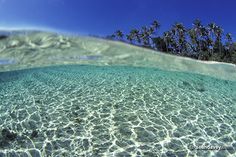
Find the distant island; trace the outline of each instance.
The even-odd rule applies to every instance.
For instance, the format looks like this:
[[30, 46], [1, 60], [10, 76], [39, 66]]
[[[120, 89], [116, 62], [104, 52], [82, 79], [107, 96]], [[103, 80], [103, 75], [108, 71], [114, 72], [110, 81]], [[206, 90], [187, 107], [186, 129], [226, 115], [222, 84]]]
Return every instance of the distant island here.
[[195, 19], [193, 23], [193, 28], [187, 28], [181, 23], [176, 23], [172, 26], [170, 30], [166, 31], [161, 35], [158, 33], [161, 25], [157, 20], [153, 21], [150, 26], [144, 26], [139, 29], [134, 29], [130, 30], [130, 32], [126, 34], [122, 30], [117, 30], [114, 34], [106, 36], [105, 38], [111, 40], [117, 40], [139, 46], [171, 54], [188, 57], [200, 60], [211, 61], [225, 62], [232, 63], [236, 64], [236, 43], [234, 43], [231, 33], [224, 33], [224, 30], [218, 25], [212, 22], [204, 26], [199, 19]]

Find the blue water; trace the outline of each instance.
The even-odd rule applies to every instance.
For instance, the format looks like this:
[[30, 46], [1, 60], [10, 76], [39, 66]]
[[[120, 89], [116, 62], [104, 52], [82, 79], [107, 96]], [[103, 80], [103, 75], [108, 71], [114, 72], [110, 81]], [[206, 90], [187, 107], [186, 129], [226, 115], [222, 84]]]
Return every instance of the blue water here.
[[[236, 156], [236, 81], [223, 80], [207, 76], [182, 72], [173, 72], [161, 70], [154, 68], [142, 68], [127, 66], [103, 66], [81, 65], [63, 65], [42, 68], [38, 68], [0, 73], [0, 127], [8, 130], [12, 136], [8, 137], [0, 135], [0, 156], [12, 156], [16, 155], [27, 156], [69, 156], [153, 156]], [[213, 146], [222, 150], [197, 150], [201, 147], [205, 148]]]

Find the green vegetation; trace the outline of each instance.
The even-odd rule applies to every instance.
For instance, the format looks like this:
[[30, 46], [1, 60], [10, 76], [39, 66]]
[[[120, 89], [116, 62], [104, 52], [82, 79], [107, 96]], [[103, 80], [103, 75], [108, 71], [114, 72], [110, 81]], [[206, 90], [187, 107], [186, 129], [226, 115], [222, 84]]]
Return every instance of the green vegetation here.
[[140, 29], [132, 29], [128, 34], [124, 34], [121, 30], [118, 30], [113, 34], [106, 37], [107, 39], [123, 41], [124, 42], [128, 42], [131, 44], [143, 47], [150, 48], [155, 50], [177, 55], [194, 58], [201, 60], [210, 60], [215, 61], [232, 63], [236, 64], [236, 44], [233, 43], [232, 35], [229, 33], [224, 34], [223, 29], [219, 26], [212, 22], [207, 25], [203, 25], [199, 19], [196, 19], [193, 23], [193, 28], [187, 28], [181, 23], [176, 23], [172, 25], [171, 29], [165, 32], [161, 35], [157, 35], [160, 28], [160, 23], [156, 20], [149, 26], [144, 26]]

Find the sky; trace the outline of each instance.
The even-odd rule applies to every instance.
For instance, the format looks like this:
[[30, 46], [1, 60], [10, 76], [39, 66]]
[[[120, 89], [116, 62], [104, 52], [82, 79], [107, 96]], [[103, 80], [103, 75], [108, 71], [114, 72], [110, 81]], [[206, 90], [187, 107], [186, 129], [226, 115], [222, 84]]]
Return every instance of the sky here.
[[155, 19], [161, 23], [161, 28], [160, 33], [168, 29], [176, 22], [181, 22], [188, 27], [192, 25], [193, 20], [197, 18], [201, 19], [204, 25], [213, 21], [222, 26], [225, 31], [225, 33], [230, 32], [234, 35], [236, 35], [236, 9], [235, 10], [236, 0], [0, 0], [0, 28], [46, 28], [81, 34], [104, 35], [112, 34], [115, 30], [120, 29], [126, 32], [133, 28], [138, 28], [142, 26], [148, 25]]

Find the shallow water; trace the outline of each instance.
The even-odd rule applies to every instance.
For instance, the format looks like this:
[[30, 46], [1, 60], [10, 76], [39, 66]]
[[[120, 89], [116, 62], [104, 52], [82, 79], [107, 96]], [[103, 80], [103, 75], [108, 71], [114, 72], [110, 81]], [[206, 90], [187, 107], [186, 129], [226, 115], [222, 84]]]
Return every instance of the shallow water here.
[[[87, 58], [88, 54], [79, 50], [72, 56], [87, 56], [82, 59], [75, 57], [76, 65], [73, 58], [63, 64], [61, 59], [58, 63], [66, 65], [51, 66], [36, 68], [42, 66], [43, 61], [35, 61], [36, 59], [29, 60], [31, 54], [25, 55], [28, 60], [19, 61], [15, 65], [3, 66], [0, 75], [0, 126], [1, 130], [0, 141], [0, 156], [51, 156], [165, 156], [236, 156], [236, 81], [230, 71], [235, 70], [229, 65], [210, 65], [202, 63], [195, 63], [188, 68], [196, 69], [198, 64], [199, 69], [187, 72], [179, 67], [175, 69], [166, 70], [164, 66], [151, 62], [147, 63], [140, 58], [129, 59], [130, 64], [124, 59], [131, 54], [121, 55], [117, 52], [125, 53], [124, 49], [116, 51], [111, 47], [110, 51], [117, 54], [111, 60], [105, 52], [99, 50], [99, 57]], [[37, 59], [49, 57], [50, 52], [60, 49], [54, 47], [47, 50], [37, 49], [33, 51]], [[197, 150], [201, 145], [205, 149], [209, 146], [218, 148], [222, 150]], [[218, 75], [209, 76], [214, 70], [218, 70]], [[13, 53], [15, 49], [9, 48], [3, 50]], [[228, 74], [227, 78], [218, 77], [219, 74]], [[93, 45], [93, 50], [97, 52], [100, 48]], [[27, 46], [23, 45], [19, 46], [25, 50]], [[185, 62], [177, 58], [178, 63]], [[143, 63], [141, 67], [135, 67], [135, 62], [139, 66]], [[90, 56], [98, 56], [91, 52]], [[138, 49], [137, 56], [141, 56]], [[26, 70], [13, 70], [17, 68]], [[2, 51], [1, 55], [6, 56]], [[119, 56], [119, 61], [115, 59]], [[74, 65], [70, 65], [71, 60]], [[205, 73], [203, 75], [196, 73]]]
[[[235, 153], [236, 134], [236, 101], [235, 97], [236, 87], [236, 82], [220, 80], [200, 75], [176, 72], [169, 72], [151, 68], [141, 68], [114, 66], [113, 67], [69, 65], [1, 73], [0, 104], [0, 120], [1, 128], [10, 128], [16, 132], [18, 136], [15, 141], [1, 144], [2, 152], [9, 152], [21, 153], [26, 152], [44, 155], [61, 156], [65, 154], [69, 156], [99, 156], [108, 155], [127, 156], [131, 155], [142, 156], [154, 156], [174, 154], [208, 156], [212, 151], [201, 151], [191, 150], [192, 146], [209, 145], [231, 147], [228, 151], [212, 152], [226, 154]], [[34, 138], [30, 137], [33, 130], [38, 130], [38, 136]]]

